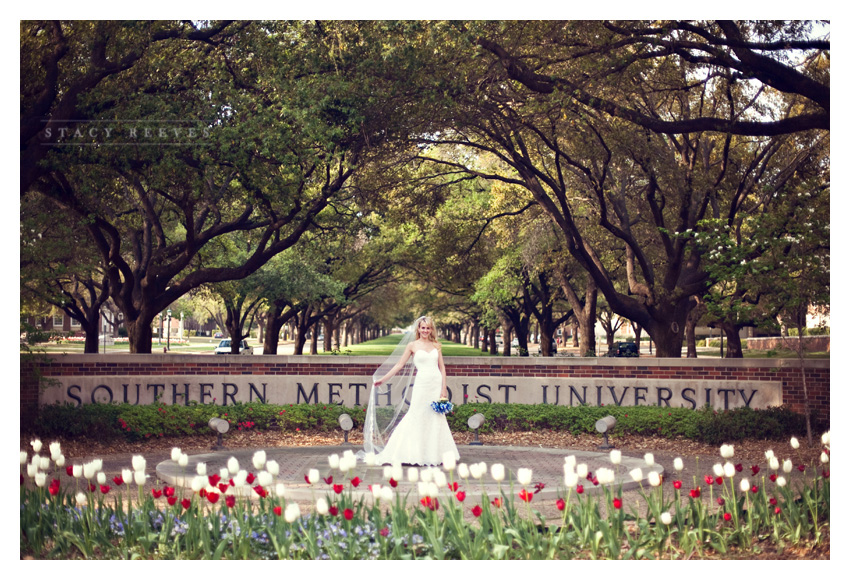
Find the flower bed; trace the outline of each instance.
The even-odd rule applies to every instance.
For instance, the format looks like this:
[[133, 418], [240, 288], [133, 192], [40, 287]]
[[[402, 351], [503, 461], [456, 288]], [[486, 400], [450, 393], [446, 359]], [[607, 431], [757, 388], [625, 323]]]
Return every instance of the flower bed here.
[[[779, 548], [821, 543], [828, 534], [830, 511], [829, 432], [822, 437], [821, 466], [806, 466], [765, 453], [765, 466], [734, 464], [734, 446], [722, 445], [719, 459], [703, 479], [685, 483], [676, 477], [682, 461], [673, 461], [673, 493], [665, 495], [659, 475], [634, 468], [629, 475], [641, 484], [639, 505], [626, 505], [621, 485], [613, 485], [620, 466], [620, 451], [611, 452], [611, 466], [591, 473], [572, 456], [566, 457], [563, 481], [534, 483], [531, 469], [520, 469], [510, 478], [501, 464], [457, 464], [448, 458], [442, 469], [385, 467], [381, 481], [365, 481], [352, 453], [330, 456], [326, 475], [314, 469], [304, 475], [313, 497], [307, 514], [288, 496], [285, 485], [274, 480], [281, 468], [257, 451], [250, 466], [239, 465], [233, 457], [219, 473], [208, 473], [200, 463], [189, 490], [156, 485], [150, 494], [144, 492], [146, 461], [137, 455], [121, 474], [108, 481], [98, 460], [76, 466], [67, 461], [56, 443], [49, 445], [49, 456], [42, 456], [42, 442], [33, 440], [33, 455], [21, 450], [21, 498], [20, 531], [21, 553], [41, 558], [99, 558], [378, 559], [447, 558], [454, 559], [685, 558], [753, 549], [761, 541]], [[560, 496], [554, 503], [561, 517], [547, 522], [536, 508], [538, 492], [547, 486], [557, 486]], [[403, 477], [416, 486], [413, 508], [396, 489]], [[490, 498], [477, 483], [487, 472], [499, 485], [499, 492]], [[186, 467], [189, 458], [176, 447], [171, 459]], [[795, 469], [810, 476], [791, 484], [789, 474]], [[592, 496], [584, 492], [586, 486], [602, 486], [603, 493]], [[72, 478], [73, 486], [59, 482], [62, 474]], [[648, 468], [656, 462], [651, 453], [644, 457]], [[367, 491], [368, 498], [357, 498], [353, 491]], [[251, 493], [249, 498], [235, 492], [242, 487]]]

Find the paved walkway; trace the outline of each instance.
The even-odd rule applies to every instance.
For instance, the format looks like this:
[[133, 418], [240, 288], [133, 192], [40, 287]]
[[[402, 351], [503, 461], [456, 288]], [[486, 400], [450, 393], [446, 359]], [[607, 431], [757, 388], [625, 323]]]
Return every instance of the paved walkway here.
[[[487, 464], [487, 474], [478, 482], [470, 478], [469, 487], [474, 488], [480, 486], [492, 497], [498, 493], [499, 485], [491, 476], [490, 466], [497, 463], [504, 464], [506, 477], [501, 486], [508, 490], [513, 482], [515, 491], [521, 488], [515, 481], [518, 468], [532, 468], [532, 482], [528, 490], [533, 491], [535, 482], [544, 482], [546, 487], [535, 495], [541, 499], [557, 499], [559, 483], [563, 490], [565, 456], [575, 455], [577, 464], [585, 463], [594, 474], [601, 467], [614, 468], [617, 476], [614, 486], [622, 483], [624, 491], [638, 487], [628, 472], [639, 466], [646, 478], [649, 472], [643, 457], [630, 457], [623, 455], [619, 468], [612, 466], [608, 451], [593, 452], [541, 448], [470, 446], [459, 446], [461, 457], [458, 463], [472, 464], [482, 462]], [[310, 500], [317, 490], [327, 490], [327, 485], [322, 481], [312, 486], [304, 480], [310, 469], [317, 469], [322, 478], [333, 475], [335, 483], [346, 482], [346, 490], [351, 490], [348, 480], [358, 476], [364, 483], [354, 490], [355, 496], [372, 497], [367, 485], [371, 483], [385, 484], [382, 466], [367, 466], [361, 463], [343, 476], [339, 471], [329, 469], [328, 457], [333, 454], [341, 455], [349, 449], [356, 453], [361, 447], [340, 445], [320, 447], [277, 447], [265, 449], [267, 460], [275, 460], [281, 468], [275, 483], [284, 483], [289, 499], [296, 500]], [[183, 469], [169, 459], [156, 465], [157, 478], [173, 486], [191, 487], [198, 463], [206, 463], [208, 474], [216, 474], [226, 466], [229, 459], [235, 456], [241, 468], [256, 474], [252, 461], [256, 449], [225, 450], [190, 456], [188, 465]], [[396, 491], [403, 495], [410, 491], [413, 499], [418, 498], [416, 484], [407, 483], [407, 466], [404, 467], [405, 480], [400, 482]], [[602, 486], [597, 487], [586, 481], [579, 481], [585, 485], [586, 493], [600, 493]], [[663, 468], [657, 463], [652, 469], [663, 474]], [[246, 493], [250, 493], [250, 488], [244, 488]]]

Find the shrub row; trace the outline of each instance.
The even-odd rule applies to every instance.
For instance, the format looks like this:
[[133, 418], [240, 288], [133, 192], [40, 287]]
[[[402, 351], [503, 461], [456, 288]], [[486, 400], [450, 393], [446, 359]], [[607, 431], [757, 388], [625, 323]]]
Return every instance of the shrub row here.
[[[779, 440], [805, 432], [805, 418], [786, 407], [759, 409], [743, 408], [719, 412], [707, 407], [698, 410], [649, 406], [625, 407], [598, 407], [486, 403], [459, 405], [447, 416], [452, 431], [469, 431], [468, 418], [479, 412], [487, 419], [478, 432], [483, 433], [548, 429], [576, 434], [595, 433], [595, 422], [608, 415], [615, 416], [616, 424], [610, 435], [656, 435], [671, 438], [681, 438], [712, 444], [728, 443], [749, 438]], [[43, 437], [70, 437], [97, 434], [98, 438], [135, 441], [155, 437], [209, 433], [208, 421], [215, 416], [230, 421], [231, 430], [316, 430], [329, 432], [339, 429], [338, 418], [343, 413], [349, 414], [355, 422], [355, 429], [362, 429], [365, 413], [362, 407], [347, 408], [339, 405], [299, 404], [284, 405], [241, 403], [224, 407], [215, 404], [182, 406], [170, 405], [91, 404], [77, 407], [69, 404], [44, 406], [40, 411], [37, 423], [39, 432]], [[813, 430], [820, 431], [829, 428], [813, 417]]]

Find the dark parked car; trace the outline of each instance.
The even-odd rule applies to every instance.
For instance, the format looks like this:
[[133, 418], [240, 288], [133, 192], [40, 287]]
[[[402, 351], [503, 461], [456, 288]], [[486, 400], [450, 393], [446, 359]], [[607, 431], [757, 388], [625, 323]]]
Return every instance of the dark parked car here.
[[638, 357], [639, 355], [637, 345], [632, 342], [615, 342], [609, 350], [606, 356], [611, 357]]

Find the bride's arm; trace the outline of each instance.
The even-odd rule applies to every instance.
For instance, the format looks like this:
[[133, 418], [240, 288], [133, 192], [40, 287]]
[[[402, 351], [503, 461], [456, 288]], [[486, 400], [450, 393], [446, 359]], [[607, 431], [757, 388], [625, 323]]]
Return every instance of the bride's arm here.
[[438, 348], [438, 366], [442, 376], [442, 381], [441, 398], [448, 398], [447, 375], [444, 364], [442, 354], [441, 348]]
[[413, 349], [413, 344], [411, 343], [407, 345], [401, 359], [382, 377], [374, 381], [373, 385], [378, 386], [388, 379], [395, 375], [405, 364], [412, 353]]

